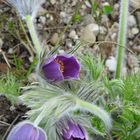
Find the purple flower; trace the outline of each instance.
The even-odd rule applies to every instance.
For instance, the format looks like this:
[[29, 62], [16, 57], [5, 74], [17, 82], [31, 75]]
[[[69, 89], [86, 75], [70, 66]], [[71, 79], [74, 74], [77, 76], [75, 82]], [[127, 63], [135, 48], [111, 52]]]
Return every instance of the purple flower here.
[[22, 122], [20, 123], [13, 128], [7, 138], [7, 140], [47, 140], [47, 137], [43, 129], [39, 128], [40, 127], [35, 127], [32, 123], [28, 122]]
[[42, 67], [45, 78], [50, 81], [61, 81], [67, 79], [78, 79], [80, 68], [79, 62], [78, 61], [75, 57], [71, 55], [66, 55], [66, 54], [64, 55], [55, 55], [48, 59], [46, 59], [44, 65]]
[[70, 121], [68, 123], [68, 128], [66, 128], [65, 131], [64, 129], [62, 133], [64, 134], [62, 136], [64, 140], [87, 140], [87, 138], [85, 130], [78, 124], [74, 123]]

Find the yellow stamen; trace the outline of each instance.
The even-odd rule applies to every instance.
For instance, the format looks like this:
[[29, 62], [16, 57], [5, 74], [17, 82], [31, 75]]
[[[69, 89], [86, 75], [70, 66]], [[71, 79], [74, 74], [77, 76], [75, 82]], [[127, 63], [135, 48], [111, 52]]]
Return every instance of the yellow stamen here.
[[64, 72], [64, 63], [60, 60], [57, 58], [55, 60], [56, 64], [57, 62], [60, 66], [61, 73], [62, 72]]

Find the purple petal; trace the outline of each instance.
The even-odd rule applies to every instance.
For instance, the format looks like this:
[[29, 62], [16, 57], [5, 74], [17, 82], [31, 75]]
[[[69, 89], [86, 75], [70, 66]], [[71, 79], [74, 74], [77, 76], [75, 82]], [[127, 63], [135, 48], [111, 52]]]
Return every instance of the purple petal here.
[[63, 130], [63, 136], [64, 140], [87, 140], [86, 136], [85, 131], [80, 125], [70, 122], [68, 122], [68, 129]]
[[39, 135], [38, 140], [46, 140], [47, 138], [45, 137], [47, 137], [43, 129], [39, 128]]
[[60, 69], [60, 65], [54, 61], [51, 62], [43, 66], [42, 68], [46, 79], [50, 81], [58, 81], [63, 80], [63, 75]]
[[79, 125], [75, 125], [75, 127], [72, 135], [74, 139], [75, 138], [79, 138], [83, 140], [85, 139], [85, 135], [83, 131]]
[[43, 129], [36, 127], [32, 124], [28, 122], [22, 122], [20, 123], [13, 128], [7, 138], [7, 140], [47, 140], [46, 135]]
[[63, 55], [59, 56], [61, 55], [57, 56], [57, 58], [63, 62], [64, 66], [64, 70], [63, 75], [64, 75], [64, 79], [70, 79], [70, 78], [74, 79], [78, 79], [80, 68], [80, 66], [77, 60], [76, 60], [74, 56], [68, 56], [70, 55], [66, 56], [68, 55], [61, 56]]

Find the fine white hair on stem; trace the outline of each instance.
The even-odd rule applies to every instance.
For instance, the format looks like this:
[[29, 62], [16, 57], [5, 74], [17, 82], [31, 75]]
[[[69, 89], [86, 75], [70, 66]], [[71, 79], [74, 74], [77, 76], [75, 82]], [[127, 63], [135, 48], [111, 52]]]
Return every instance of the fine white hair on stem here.
[[14, 7], [15, 7], [18, 12], [23, 19], [26, 18], [24, 17], [30, 15], [33, 19], [35, 17], [39, 8], [44, 1], [45, 0], [6, 0]]

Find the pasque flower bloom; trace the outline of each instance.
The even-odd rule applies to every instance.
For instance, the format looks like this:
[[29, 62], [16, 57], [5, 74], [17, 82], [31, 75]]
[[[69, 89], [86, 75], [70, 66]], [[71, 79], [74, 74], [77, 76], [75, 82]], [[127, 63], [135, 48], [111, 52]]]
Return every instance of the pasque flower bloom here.
[[63, 135], [62, 136], [64, 140], [87, 140], [87, 138], [85, 130], [78, 124], [74, 123], [70, 121], [69, 120], [67, 128], [63, 130], [62, 134], [63, 132]]
[[50, 81], [59, 81], [67, 79], [78, 79], [80, 68], [79, 62], [78, 61], [74, 56], [65, 54], [66, 55], [55, 55], [50, 58], [46, 59], [42, 67], [43, 72], [46, 79]]
[[47, 137], [43, 129], [39, 128], [40, 127], [35, 127], [32, 123], [28, 122], [24, 121], [26, 122], [22, 122], [15, 126], [11, 131], [7, 138], [7, 140], [47, 140]]
[[44, 1], [45, 0], [7, 0], [10, 4], [16, 8], [22, 18], [25, 18], [25, 16], [29, 16], [30, 15], [33, 19], [35, 17], [38, 10], [40, 6]]

